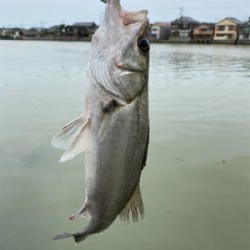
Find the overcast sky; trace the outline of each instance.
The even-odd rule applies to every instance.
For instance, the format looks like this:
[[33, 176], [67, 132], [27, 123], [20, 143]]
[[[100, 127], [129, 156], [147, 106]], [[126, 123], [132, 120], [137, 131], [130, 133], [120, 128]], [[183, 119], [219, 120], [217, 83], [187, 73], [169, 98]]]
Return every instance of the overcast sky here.
[[[71, 24], [75, 22], [88, 21], [93, 21], [99, 24], [101, 15], [104, 10], [104, 4], [99, 0], [0, 0], [0, 27], [17, 26], [27, 27], [44, 25], [42, 26], [46, 27], [62, 23]], [[250, 0], [238, 0], [236, 1], [224, 0], [145, 0], [121, 0], [122, 6], [128, 10], [132, 10], [149, 9], [149, 17], [151, 22], [160, 21], [171, 21], [180, 16], [180, 8], [183, 8], [183, 15], [190, 16], [199, 21], [207, 21], [216, 22], [228, 16], [237, 18], [243, 21], [248, 19], [250, 16]]]

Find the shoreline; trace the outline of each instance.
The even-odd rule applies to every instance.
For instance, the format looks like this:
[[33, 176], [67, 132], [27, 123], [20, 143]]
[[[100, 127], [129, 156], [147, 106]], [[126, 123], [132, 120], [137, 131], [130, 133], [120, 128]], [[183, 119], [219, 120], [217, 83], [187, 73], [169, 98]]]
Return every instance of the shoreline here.
[[[153, 44], [183, 44], [202, 45], [227, 45], [250, 45], [250, 41], [237, 41], [239, 42], [231, 41], [213, 41], [210, 43], [195, 43], [191, 41], [180, 41], [166, 40], [162, 40], [150, 39], [150, 43]], [[56, 37], [45, 37], [41, 38], [33, 38], [13, 39], [4, 39], [0, 38], [0, 41], [47, 41], [75, 42], [91, 42], [91, 38], [80, 38], [64, 37], [60, 38]]]

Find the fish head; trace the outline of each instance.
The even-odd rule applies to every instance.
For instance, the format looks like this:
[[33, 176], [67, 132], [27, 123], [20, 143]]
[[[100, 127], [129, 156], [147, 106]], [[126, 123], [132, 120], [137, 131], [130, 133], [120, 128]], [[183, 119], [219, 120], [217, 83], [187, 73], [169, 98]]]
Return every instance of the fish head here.
[[106, 72], [112, 76], [112, 80], [117, 83], [113, 84], [109, 79], [109, 85], [114, 85], [109, 88], [106, 85], [108, 92], [112, 88], [113, 92], [118, 92], [114, 89], [118, 86], [126, 89], [126, 85], [130, 76], [134, 79], [140, 77], [139, 81], [143, 80], [145, 82], [147, 78], [149, 63], [149, 55], [150, 45], [148, 37], [149, 25], [149, 21], [147, 17], [148, 11], [144, 10], [133, 12], [126, 11], [122, 8], [119, 0], [106, 0], [106, 8], [103, 20], [92, 40], [92, 47], [95, 52], [94, 55], [97, 56], [99, 61], [105, 61], [105, 66], [101, 66], [106, 68]]
[[143, 10], [136, 12], [131, 12], [123, 10], [120, 4], [120, 0], [108, 0], [104, 19], [104, 25], [108, 32], [106, 33], [110, 43], [110, 46], [113, 46], [114, 50], [114, 64], [119, 68], [127, 70], [136, 71], [140, 71], [147, 70], [149, 53], [150, 46], [148, 37], [149, 23], [147, 16], [148, 12], [147, 10]]

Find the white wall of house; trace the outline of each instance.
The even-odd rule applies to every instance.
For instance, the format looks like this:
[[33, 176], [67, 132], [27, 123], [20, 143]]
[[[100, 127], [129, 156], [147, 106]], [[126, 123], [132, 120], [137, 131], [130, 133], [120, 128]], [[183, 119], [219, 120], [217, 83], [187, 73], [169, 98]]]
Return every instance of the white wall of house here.
[[250, 42], [250, 34], [240, 34], [239, 36], [239, 40], [249, 40]]
[[192, 30], [179, 30], [179, 37], [182, 38], [186, 38], [190, 37], [191, 31]]
[[160, 37], [160, 26], [157, 25], [153, 25], [151, 28], [151, 33], [152, 37], [153, 37], [157, 39], [161, 38]]
[[13, 36], [14, 39], [18, 39], [21, 38], [21, 32], [19, 31], [15, 31], [14, 35]]

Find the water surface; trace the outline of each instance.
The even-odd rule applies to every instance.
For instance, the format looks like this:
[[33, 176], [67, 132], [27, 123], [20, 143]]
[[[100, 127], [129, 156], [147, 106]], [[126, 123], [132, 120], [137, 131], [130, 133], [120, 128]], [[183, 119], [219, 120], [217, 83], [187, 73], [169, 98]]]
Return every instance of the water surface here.
[[[152, 45], [150, 75], [150, 110], [151, 130], [148, 163], [142, 175], [141, 184], [146, 213], [145, 219], [135, 224], [123, 224], [117, 220], [109, 229], [98, 235], [91, 237], [79, 246], [81, 249], [158, 250], [245, 250], [250, 248], [250, 155], [250, 48], [237, 46], [156, 45]], [[66, 250], [75, 248], [73, 240], [51, 241], [52, 237], [61, 232], [77, 232], [87, 223], [84, 219], [71, 224], [66, 218], [80, 208], [84, 199], [84, 156], [79, 156], [75, 160], [62, 164], [58, 163], [61, 153], [50, 145], [50, 140], [58, 127], [78, 116], [84, 110], [84, 96], [88, 55], [90, 47], [90, 43], [34, 42], [0, 41], [0, 250]]]

